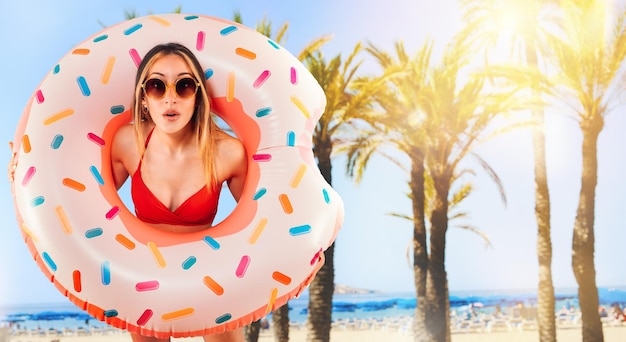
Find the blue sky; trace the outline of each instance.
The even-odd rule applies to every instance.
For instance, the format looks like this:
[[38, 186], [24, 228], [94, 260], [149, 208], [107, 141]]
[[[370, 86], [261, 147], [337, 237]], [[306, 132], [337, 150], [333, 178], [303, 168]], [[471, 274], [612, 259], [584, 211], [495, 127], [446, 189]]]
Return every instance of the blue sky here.
[[[45, 2], [25, 0], [20, 1], [3, 1], [0, 5], [0, 58], [4, 82], [0, 82], [3, 123], [0, 127], [0, 142], [5, 146], [0, 158], [5, 166], [11, 156], [7, 144], [12, 139], [17, 122], [29, 98], [51, 67], [73, 47], [102, 28], [99, 22], [111, 25], [123, 20], [124, 10], [134, 10], [141, 14], [170, 12], [181, 3], [184, 13], [200, 13], [229, 19], [237, 9], [242, 13], [245, 25], [253, 26], [266, 15], [276, 26], [288, 21], [290, 26], [285, 47], [296, 54], [311, 40], [330, 33], [334, 39], [322, 49], [329, 59], [340, 53], [347, 56], [358, 41], [371, 42], [390, 52], [395, 41], [403, 40], [408, 51], [412, 53], [428, 38], [433, 38], [439, 50], [458, 29], [460, 15], [455, 1], [367, 0], [301, 2], [297, 1], [163, 1], [159, 2], [131, 1], [63, 1]], [[502, 205], [496, 188], [480, 170], [474, 179], [475, 191], [462, 208], [471, 214], [469, 223], [483, 229], [490, 237], [493, 247], [487, 250], [480, 237], [456, 228], [449, 229], [446, 261], [450, 290], [533, 289], [537, 283], [536, 232], [534, 210], [532, 157], [529, 132], [519, 132], [486, 143], [479, 151], [500, 176], [507, 192], [508, 206]], [[346, 220], [336, 242], [336, 281], [341, 284], [384, 291], [413, 291], [412, 272], [406, 259], [406, 252], [412, 238], [411, 223], [387, 215], [391, 212], [410, 213], [410, 203], [406, 198], [406, 175], [381, 158], [376, 158], [368, 168], [361, 184], [357, 186], [345, 176], [344, 159], [338, 156], [333, 169], [334, 186], [345, 201]], [[606, 127], [599, 138], [599, 175], [596, 202], [596, 255], [597, 281], [600, 286], [626, 285], [626, 274], [623, 270], [623, 252], [626, 239], [626, 182], [622, 181], [626, 170], [626, 108], [624, 95], [606, 120]], [[575, 122], [557, 113], [550, 113], [548, 125], [548, 162], [553, 215], [552, 225], [554, 282], [557, 287], [572, 287], [576, 285], [571, 269], [571, 240], [580, 183], [580, 134]], [[36, 266], [21, 239], [17, 226], [8, 181], [0, 183], [0, 218], [3, 224], [0, 234], [0, 305], [45, 302], [59, 302], [65, 300], [45, 278]], [[371, 60], [364, 54], [364, 72], [377, 72]]]

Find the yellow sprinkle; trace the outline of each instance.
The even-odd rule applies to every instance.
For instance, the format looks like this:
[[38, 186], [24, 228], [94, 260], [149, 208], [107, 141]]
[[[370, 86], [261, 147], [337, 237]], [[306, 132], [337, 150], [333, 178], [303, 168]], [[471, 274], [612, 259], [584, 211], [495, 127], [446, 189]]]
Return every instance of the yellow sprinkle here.
[[161, 268], [165, 268], [166, 264], [166, 263], [163, 257], [158, 248], [154, 242], [151, 241], [147, 243], [147, 245], [152, 253], [157, 263]]
[[57, 206], [56, 208], [55, 206], [55, 211], [63, 230], [66, 234], [71, 234], [73, 230], [68, 218], [62, 206]]
[[235, 53], [236, 51], [236, 54], [248, 59], [252, 60], [256, 59], [256, 54], [253, 52], [249, 50], [242, 48], [236, 48]]
[[262, 218], [257, 225], [250, 237], [248, 242], [251, 244], [255, 244], [263, 231], [268, 221], [267, 218]]
[[149, 18], [160, 24], [164, 26], [170, 26], [170, 22], [160, 17], [154, 16], [150, 16]]
[[31, 145], [29, 137], [27, 134], [25, 134], [22, 139], [22, 146], [24, 153], [29, 153], [31, 150]]
[[106, 64], [105, 65], [101, 79], [102, 84], [108, 84], [115, 62], [116, 59], [115, 56], [110, 56], [107, 60]]
[[298, 98], [295, 96], [291, 96], [290, 98], [291, 100], [298, 108], [304, 115], [307, 119], [311, 116], [310, 115], [308, 111]]
[[73, 109], [67, 109], [51, 116], [44, 120], [44, 125], [49, 125], [55, 122], [74, 114], [74, 113]]
[[290, 184], [292, 188], [297, 188], [302, 179], [307, 168], [305, 164], [301, 164], [298, 169], [294, 175]]
[[235, 76], [234, 72], [230, 72], [227, 86], [227, 102], [232, 102], [234, 99], [235, 78]]
[[274, 304], [277, 296], [278, 290], [277, 288], [273, 288], [271, 292], [268, 304], [266, 310], [265, 314], [267, 315], [268, 314], [274, 310]]
[[22, 230], [33, 242], [38, 243], [39, 241], [39, 240], [36, 235], [35, 235], [30, 231], [26, 225], [22, 223], [20, 226], [20, 227]]
[[187, 308], [179, 310], [170, 312], [162, 315], [162, 319], [163, 321], [167, 321], [192, 315], [194, 313], [194, 309], [192, 308]]

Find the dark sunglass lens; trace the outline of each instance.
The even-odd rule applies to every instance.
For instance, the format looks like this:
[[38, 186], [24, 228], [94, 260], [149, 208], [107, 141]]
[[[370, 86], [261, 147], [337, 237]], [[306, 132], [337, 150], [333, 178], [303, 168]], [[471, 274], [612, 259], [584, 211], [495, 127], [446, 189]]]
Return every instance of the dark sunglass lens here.
[[164, 82], [162, 80], [158, 79], [151, 79], [147, 81], [146, 82], [144, 88], [146, 93], [149, 97], [156, 98], [162, 98], [164, 95], [166, 90], [166, 86]]
[[189, 78], [184, 78], [177, 81], [176, 86], [176, 91], [179, 96], [183, 98], [189, 97], [194, 95], [196, 92], [196, 83], [193, 79]]

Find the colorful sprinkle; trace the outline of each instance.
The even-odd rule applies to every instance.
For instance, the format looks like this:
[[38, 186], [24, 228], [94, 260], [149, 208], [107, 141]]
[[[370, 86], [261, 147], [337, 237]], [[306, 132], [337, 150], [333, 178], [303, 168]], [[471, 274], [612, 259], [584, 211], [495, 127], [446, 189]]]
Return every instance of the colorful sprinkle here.
[[236, 48], [235, 51], [236, 54], [243, 57], [251, 60], [255, 60], [256, 58], [256, 53], [253, 52], [249, 50], [242, 48]]
[[285, 194], [280, 194], [279, 197], [279, 201], [283, 209], [283, 210], [286, 214], [290, 214], [293, 213], [293, 208], [288, 196]]
[[220, 296], [224, 293], [224, 291], [223, 287], [212, 278], [206, 275], [203, 279], [203, 283], [212, 291], [217, 295]]
[[29, 137], [26, 133], [22, 138], [22, 148], [24, 153], [30, 153], [30, 152], [32, 148]]
[[293, 177], [291, 181], [290, 186], [293, 188], [297, 188], [299, 185], [306, 171], [307, 167], [305, 164], [301, 164], [298, 168]]
[[118, 312], [117, 310], [113, 309], [109, 310], [105, 310], [103, 313], [105, 317], [117, 317], [119, 313]]
[[209, 236], [205, 236], [203, 239], [212, 249], [216, 250], [220, 249], [220, 244], [216, 240]]
[[128, 238], [122, 234], [118, 234], [115, 236], [115, 240], [127, 249], [132, 250], [136, 247], [135, 243]]
[[310, 115], [307, 109], [306, 108], [296, 96], [291, 96], [290, 99], [303, 114], [307, 119], [310, 118]]
[[286, 145], [289, 146], [295, 146], [295, 132], [291, 131], [288, 131], [287, 134], [287, 140]]
[[140, 292], [157, 290], [158, 289], [160, 284], [157, 280], [154, 280], [150, 281], [138, 282], [135, 286], [136, 291]]
[[176, 319], [188, 316], [193, 315], [195, 309], [191, 308], [186, 308], [184, 309], [178, 310], [163, 314], [161, 318], [162, 318], [163, 321], [167, 321]]
[[99, 36], [93, 39], [93, 42], [96, 43], [107, 39], [108, 37], [108, 35], [106, 34]]
[[50, 146], [51, 146], [52, 149], [58, 149], [61, 145], [64, 139], [63, 135], [59, 134], [58, 134], [54, 136]]
[[113, 68], [115, 64], [116, 59], [115, 56], [110, 56], [107, 60], [102, 74], [101, 81], [102, 84], [106, 84], [110, 81], [110, 77], [112, 73]]
[[82, 291], [82, 287], [81, 274], [79, 270], [74, 270], [72, 275], [73, 283], [74, 290], [77, 292], [81, 292]]
[[216, 318], [215, 322], [217, 323], [215, 324], [220, 324], [225, 322], [231, 319], [232, 317], [232, 315], [228, 313], [226, 313]]
[[129, 28], [124, 31], [123, 32], [124, 35], [130, 35], [142, 28], [143, 25], [140, 23]]
[[297, 70], [293, 67], [291, 67], [290, 70], [290, 82], [294, 85], [296, 85], [298, 81], [297, 74]]
[[116, 106], [112, 106], [110, 109], [111, 114], [115, 115], [120, 114], [124, 112], [125, 108], [123, 105], [114, 105]]
[[204, 49], [205, 43], [205, 36], [206, 36], [204, 31], [199, 31], [197, 34], [196, 47], [197, 51], [201, 51]]
[[312, 266], [320, 260], [320, 254], [324, 253], [322, 252], [324, 251], [320, 248], [315, 254], [311, 260], [310, 263], [311, 267]]
[[211, 78], [213, 76], [214, 72], [214, 70], [209, 68], [205, 72], [205, 76], [207, 80]]
[[253, 199], [253, 200], [257, 200], [261, 198], [261, 197], [267, 193], [267, 189], [265, 188], [261, 188], [254, 194]]
[[296, 226], [289, 229], [289, 234], [293, 236], [296, 236], [306, 234], [311, 232], [311, 226], [309, 225], [303, 225], [299, 226]]
[[90, 132], [90, 133], [87, 134], [88, 141], [89, 140], [95, 143], [101, 147], [105, 146], [105, 140], [95, 134]]
[[323, 197], [324, 197], [324, 201], [328, 204], [330, 204], [330, 197], [328, 191], [326, 189], [322, 189]]
[[247, 270], [250, 263], [251, 259], [248, 255], [244, 255], [241, 259], [237, 268], [235, 272], [235, 275], [239, 278], [243, 278]]
[[98, 184], [102, 186], [103, 184], [104, 186], [104, 180], [100, 174], [98, 170], [95, 166], [90, 166], [90, 172]]
[[48, 266], [51, 270], [51, 271], [55, 272], [57, 269], [57, 265], [47, 252], [43, 252], [42, 255], [42, 257], [44, 261]]
[[129, 54], [131, 58], [136, 66], [137, 67], [139, 67], [140, 64], [142, 59], [136, 49], [132, 48], [129, 50]]
[[229, 74], [227, 88], [227, 97], [226, 95], [227, 102], [232, 102], [234, 99], [235, 80], [235, 76], [234, 72], [230, 72]]
[[78, 77], [77, 78], [77, 82], [83, 96], [90, 96], [91, 94], [91, 92], [88, 85], [86, 79], [85, 80], [84, 76], [80, 76]]
[[165, 260], [158, 247], [154, 242], [151, 241], [147, 243], [148, 247], [159, 267], [164, 268], [165, 268], [166, 264]]
[[160, 17], [154, 16], [150, 16], [149, 18], [154, 21], [162, 25], [163, 26], [169, 27], [171, 25], [170, 22]]
[[106, 219], [111, 220], [115, 218], [120, 212], [121, 211], [119, 207], [117, 206], [113, 206], [105, 215]]
[[20, 226], [20, 228], [27, 236], [28, 237], [35, 242], [38, 243], [39, 241], [38, 237], [29, 230], [27, 226], [23, 223]]
[[248, 242], [251, 244], [255, 244], [263, 231], [268, 222], [267, 218], [262, 218], [257, 225], [249, 238]]
[[190, 16], [185, 16], [184, 19], [187, 20], [194, 20], [200, 18], [196, 15], [188, 15]]
[[272, 108], [270, 107], [264, 107], [266, 108], [262, 108], [256, 111], [256, 117], [260, 118], [268, 115], [272, 112]]
[[271, 154], [254, 154], [252, 157], [253, 161], [258, 162], [267, 162], [271, 160], [272, 158]]
[[274, 306], [276, 299], [278, 291], [278, 289], [277, 288], [273, 288], [270, 294], [270, 297], [268, 301], [268, 305], [267, 305], [265, 314], [267, 315], [268, 314], [274, 310]]
[[271, 76], [271, 72], [268, 70], [264, 70], [257, 78], [254, 82], [253, 85], [254, 88], [257, 89], [264, 84], [267, 79]]
[[35, 95], [37, 102], [38, 103], [40, 104], [44, 102], [45, 99], [42, 91], [40, 90], [38, 90]]
[[102, 235], [103, 233], [103, 229], [98, 227], [99, 228], [94, 228], [90, 229], [85, 232], [85, 237], [89, 239], [97, 237]]
[[280, 49], [280, 46], [272, 40], [270, 39], [267, 40], [270, 45], [276, 49]]
[[196, 263], [197, 259], [195, 256], [190, 256], [182, 263], [182, 267], [184, 270], [188, 270], [189, 269]]
[[224, 36], [236, 31], [237, 29], [237, 27], [235, 26], [230, 26], [225, 28], [220, 31], [220, 35]]
[[33, 198], [31, 202], [31, 206], [34, 207], [41, 205], [45, 202], [45, 200], [43, 196], [38, 196], [34, 198]]
[[276, 271], [272, 273], [272, 278], [278, 282], [285, 285], [289, 285], [291, 283], [292, 279], [288, 276], [283, 273]]
[[43, 123], [45, 125], [49, 125], [60, 120], [70, 116], [74, 114], [74, 110], [72, 109], [66, 109], [45, 119]]
[[102, 263], [101, 268], [101, 280], [103, 285], [109, 285], [111, 282], [110, 261], [106, 261]]
[[144, 326], [150, 319], [153, 315], [153, 311], [149, 309], [146, 309], [138, 319], [137, 321], [137, 325], [140, 326]]
[[24, 188], [30, 181], [36, 172], [36, 168], [34, 166], [30, 166], [24, 176], [21, 183]]
[[60, 71], [60, 66], [58, 63], [53, 69], [53, 74], [58, 74]]
[[55, 212], [61, 226], [65, 234], [71, 234], [73, 231], [73, 229], [70, 222], [68, 217], [63, 207], [59, 205], [55, 207]]
[[72, 51], [72, 54], [79, 55], [88, 55], [90, 52], [90, 50], [85, 48], [77, 48]]
[[85, 191], [86, 188], [85, 185], [75, 180], [68, 178], [64, 178], [62, 182], [63, 185], [70, 188], [75, 190], [81, 192]]

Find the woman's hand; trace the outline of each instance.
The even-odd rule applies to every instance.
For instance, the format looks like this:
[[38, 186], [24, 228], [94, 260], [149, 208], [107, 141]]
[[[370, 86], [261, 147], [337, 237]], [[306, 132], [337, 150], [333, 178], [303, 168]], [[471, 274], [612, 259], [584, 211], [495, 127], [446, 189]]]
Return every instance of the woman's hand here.
[[14, 179], [14, 174], [17, 167], [17, 157], [15, 152], [13, 152], [13, 142], [9, 142], [9, 146], [12, 152], [12, 157], [8, 165], [8, 178], [11, 183], [13, 183]]

